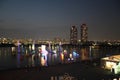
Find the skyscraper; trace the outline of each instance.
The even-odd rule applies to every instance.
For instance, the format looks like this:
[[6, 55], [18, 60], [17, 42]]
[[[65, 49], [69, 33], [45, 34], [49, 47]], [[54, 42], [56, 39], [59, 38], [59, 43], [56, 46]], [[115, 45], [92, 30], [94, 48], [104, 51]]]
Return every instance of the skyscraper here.
[[70, 44], [77, 44], [78, 32], [76, 26], [72, 26], [70, 30]]
[[87, 34], [88, 28], [86, 25], [87, 24], [82, 24], [81, 27], [81, 42], [86, 42], [88, 38], [88, 32]]

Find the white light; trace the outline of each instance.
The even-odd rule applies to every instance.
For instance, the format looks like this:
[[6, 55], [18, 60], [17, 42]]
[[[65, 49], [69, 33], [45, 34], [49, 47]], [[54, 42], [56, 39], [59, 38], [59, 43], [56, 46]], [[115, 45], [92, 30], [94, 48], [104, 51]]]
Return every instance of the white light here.
[[115, 80], [117, 80], [117, 78], [112, 79]]
[[71, 60], [74, 60], [72, 57]]
[[111, 62], [107, 61], [106, 64], [106, 68], [108, 69], [112, 69], [114, 65], [115, 67], [116, 65], [116, 63], [115, 62]]
[[70, 58], [72, 58], [72, 54], [69, 54]]
[[47, 59], [48, 51], [46, 50], [46, 46], [44, 45], [41, 46], [42, 51], [43, 52], [41, 52], [43, 57], [41, 59], [41, 64], [47, 66]]
[[70, 58], [68, 58], [68, 61], [70, 61]]
[[55, 50], [52, 51], [56, 54], [57, 51]]
[[35, 50], [35, 44], [32, 44], [32, 50]]

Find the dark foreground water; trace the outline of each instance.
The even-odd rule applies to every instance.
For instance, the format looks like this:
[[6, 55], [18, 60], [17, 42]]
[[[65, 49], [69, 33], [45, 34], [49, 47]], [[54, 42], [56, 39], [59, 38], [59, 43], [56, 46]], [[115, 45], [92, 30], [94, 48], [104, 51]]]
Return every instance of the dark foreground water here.
[[[0, 70], [3, 70], [15, 68], [20, 68], [30, 66], [43, 66], [54, 65], [62, 63], [77, 62], [75, 61], [87, 60], [96, 59], [111, 55], [118, 54], [120, 54], [120, 48], [118, 47], [114, 48], [110, 47], [109, 48], [107, 47], [95, 48], [91, 46], [82, 47], [78, 46], [75, 47], [71, 46], [73, 47], [65, 46], [63, 47], [59, 45], [57, 46], [50, 46], [46, 47], [45, 45], [45, 49], [46, 50], [42, 49], [42, 46], [38, 46], [36, 47], [33, 45], [29, 46], [24, 46], [8, 47], [0, 47]], [[44, 55], [47, 53], [47, 56]]]
[[[119, 80], [120, 78], [120, 76], [118, 75], [113, 75], [107, 71], [103, 69], [98, 67], [85, 64], [83, 64], [80, 62], [75, 62], [77, 63], [65, 64], [61, 64], [53, 66], [41, 67], [40, 69], [37, 67], [31, 68], [27, 69], [29, 68], [18, 69], [3, 71], [0, 72], [0, 79], [3, 80]], [[70, 79], [71, 78], [73, 79]]]

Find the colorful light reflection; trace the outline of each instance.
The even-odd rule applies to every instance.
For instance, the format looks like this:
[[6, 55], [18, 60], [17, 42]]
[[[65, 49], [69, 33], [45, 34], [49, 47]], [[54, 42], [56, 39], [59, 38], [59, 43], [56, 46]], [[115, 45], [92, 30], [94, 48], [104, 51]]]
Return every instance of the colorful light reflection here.
[[43, 66], [47, 66], [47, 60], [48, 50], [47, 52], [46, 47], [47, 46], [43, 45], [41, 47], [42, 58], [41, 56], [41, 65]]

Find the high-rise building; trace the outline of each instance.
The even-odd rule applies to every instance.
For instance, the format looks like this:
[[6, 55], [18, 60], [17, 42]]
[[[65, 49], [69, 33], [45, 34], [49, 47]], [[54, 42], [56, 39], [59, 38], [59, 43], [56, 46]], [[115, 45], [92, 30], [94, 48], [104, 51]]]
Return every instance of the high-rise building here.
[[78, 32], [76, 26], [72, 26], [70, 30], [70, 44], [77, 44], [78, 34]]
[[88, 32], [87, 34], [88, 30], [88, 26], [87, 28], [86, 24], [82, 24], [81, 27], [81, 42], [86, 42], [88, 39]]

